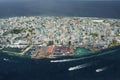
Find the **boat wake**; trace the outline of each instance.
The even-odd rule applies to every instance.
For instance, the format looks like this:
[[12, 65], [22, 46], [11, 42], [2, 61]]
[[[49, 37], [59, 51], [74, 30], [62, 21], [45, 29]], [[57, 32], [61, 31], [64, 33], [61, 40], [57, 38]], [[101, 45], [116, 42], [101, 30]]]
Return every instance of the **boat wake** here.
[[107, 67], [103, 67], [103, 68], [96, 69], [97, 74], [99, 72], [101, 72], [107, 69]]
[[100, 56], [105, 55], [111, 53], [113, 53], [119, 50], [120, 49], [115, 49], [117, 50], [112, 50], [101, 53], [95, 56]]
[[9, 59], [5, 58], [2, 59], [5, 61], [9, 61]]
[[3, 58], [2, 60], [6, 62], [13, 63], [19, 63], [19, 61], [8, 58]]
[[66, 62], [79, 60], [79, 58], [75, 59], [68, 59], [56, 60], [51, 60], [50, 62], [56, 63], [57, 62]]
[[49, 62], [53, 63], [57, 63], [64, 62], [76, 61], [86, 59], [99, 56], [105, 55], [111, 53], [115, 52], [119, 49], [115, 50], [108, 51], [95, 55], [84, 57], [73, 59], [66, 59], [56, 60], [52, 60]]
[[56, 63], [65, 62], [76, 61], [85, 59], [95, 57], [94, 55], [92, 56], [84, 57], [73, 59], [68, 59], [56, 60], [51, 60], [50, 62]]
[[67, 70], [71, 71], [81, 69], [92, 65], [94, 63], [86, 63], [84, 64], [79, 65], [72, 67], [71, 67]]

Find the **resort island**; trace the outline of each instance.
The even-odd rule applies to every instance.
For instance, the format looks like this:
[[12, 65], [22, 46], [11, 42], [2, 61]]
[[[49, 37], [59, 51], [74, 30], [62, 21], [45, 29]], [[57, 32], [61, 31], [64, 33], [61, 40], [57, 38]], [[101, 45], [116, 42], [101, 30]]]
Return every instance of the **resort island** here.
[[118, 19], [108, 19], [100, 18], [80, 17], [60, 17], [50, 16], [52, 17], [36, 16], [28, 17], [22, 16], [24, 17], [15, 17], [0, 19], [0, 52], [11, 54], [15, 54], [23, 56], [29, 56], [29, 57], [38, 59], [43, 58], [54, 58], [62, 56], [79, 56], [91, 54], [94, 54], [99, 51], [105, 49], [120, 45], [120, 20]]

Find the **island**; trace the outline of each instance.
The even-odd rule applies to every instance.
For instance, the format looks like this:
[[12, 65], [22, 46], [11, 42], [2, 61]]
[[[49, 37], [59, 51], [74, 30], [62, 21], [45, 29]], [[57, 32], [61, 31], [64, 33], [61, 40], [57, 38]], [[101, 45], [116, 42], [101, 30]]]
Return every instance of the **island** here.
[[13, 17], [0, 19], [0, 52], [11, 54], [15, 55], [13, 54], [24, 56], [28, 56], [32, 58], [38, 59], [45, 58], [54, 58], [64, 56], [79, 56], [91, 54], [94, 54], [99, 51], [105, 49], [120, 45], [120, 20], [118, 19], [101, 18], [83, 17], [66, 17], [46, 16], [33, 16], [25, 17], [27, 16], [23, 16], [21, 17]]

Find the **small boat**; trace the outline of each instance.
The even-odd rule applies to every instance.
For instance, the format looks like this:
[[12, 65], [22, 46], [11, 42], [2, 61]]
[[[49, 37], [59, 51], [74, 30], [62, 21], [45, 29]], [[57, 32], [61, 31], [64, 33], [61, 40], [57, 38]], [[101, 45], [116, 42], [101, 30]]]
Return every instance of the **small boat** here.
[[4, 58], [3, 59], [4, 61], [8, 61], [10, 59]]

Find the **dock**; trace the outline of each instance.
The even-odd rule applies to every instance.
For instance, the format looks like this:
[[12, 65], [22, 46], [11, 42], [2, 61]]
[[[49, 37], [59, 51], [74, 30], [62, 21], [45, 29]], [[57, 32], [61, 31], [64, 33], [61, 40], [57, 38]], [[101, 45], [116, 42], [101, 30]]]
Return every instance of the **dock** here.
[[26, 48], [23, 52], [19, 53], [19, 54], [23, 55], [33, 47], [33, 45], [30, 45], [30, 46]]

